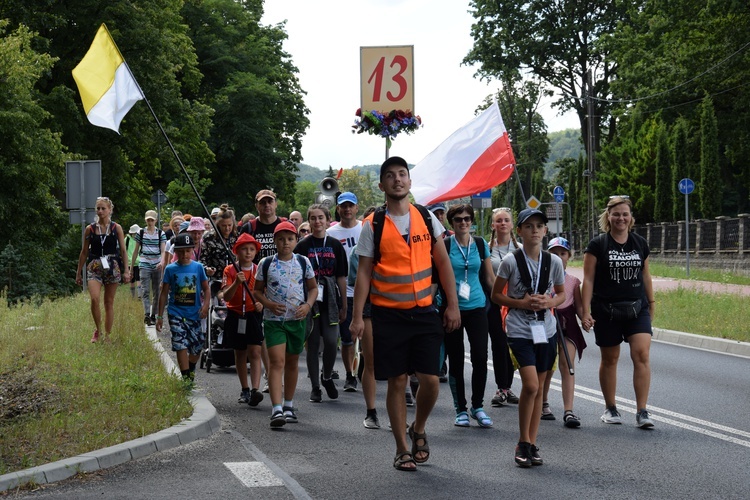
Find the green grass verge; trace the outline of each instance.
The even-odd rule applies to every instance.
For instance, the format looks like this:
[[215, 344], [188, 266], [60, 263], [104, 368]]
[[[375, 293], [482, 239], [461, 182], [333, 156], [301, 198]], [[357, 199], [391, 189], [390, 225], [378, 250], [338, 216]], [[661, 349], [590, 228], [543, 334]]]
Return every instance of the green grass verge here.
[[750, 342], [750, 326], [747, 322], [746, 312], [748, 300], [746, 296], [727, 294], [712, 294], [698, 292], [682, 288], [669, 291], [655, 291], [655, 298], [657, 305], [653, 327], [667, 329], [746, 342]]
[[131, 440], [174, 425], [192, 414], [187, 392], [179, 379], [168, 374], [143, 329], [141, 302], [131, 298], [127, 287], [121, 287], [115, 301], [115, 321], [110, 343], [89, 343], [93, 329], [88, 294], [78, 294], [72, 298], [7, 308], [4, 298], [0, 297], [0, 408], [0, 474], [32, 467]]

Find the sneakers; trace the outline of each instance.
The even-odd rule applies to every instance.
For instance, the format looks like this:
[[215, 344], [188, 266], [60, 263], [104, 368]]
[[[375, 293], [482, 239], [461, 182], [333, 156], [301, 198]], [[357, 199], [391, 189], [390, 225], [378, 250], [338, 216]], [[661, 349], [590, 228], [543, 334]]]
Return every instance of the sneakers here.
[[568, 428], [577, 428], [581, 426], [580, 419], [571, 411], [566, 411], [563, 418], [564, 426]]
[[517, 404], [519, 403], [519, 399], [510, 389], [506, 389], [508, 390], [505, 390], [506, 396], [506, 402], [510, 404]]
[[380, 427], [379, 420], [377, 416], [377, 414], [367, 414], [367, 415], [363, 422], [364, 427], [368, 429], [379, 429]]
[[340, 378], [340, 376], [337, 370], [332, 370], [331, 379], [332, 379], [336, 380]]
[[347, 392], [356, 392], [358, 383], [356, 377], [352, 375], [348, 375], [345, 382], [344, 387], [344, 391]]
[[96, 343], [99, 339], [100, 335], [98, 329], [95, 329], [93, 333], [93, 335], [90, 341], [92, 343]]
[[243, 389], [238, 399], [238, 403], [246, 404], [250, 404], [251, 400], [251, 394], [249, 389]]
[[534, 466], [539, 466], [543, 465], [543, 460], [539, 454], [539, 449], [533, 444], [531, 444], [529, 448], [531, 464]]
[[272, 413], [271, 418], [270, 426], [273, 428], [279, 428], [285, 425], [287, 421], [284, 415], [284, 412], [280, 410], [276, 410]]
[[414, 405], [414, 399], [412, 395], [411, 391], [408, 387], [405, 393], [405, 395], [406, 407], [413, 407]]
[[269, 393], [269, 386], [267, 380], [264, 382], [264, 386], [262, 390], [262, 393]]
[[310, 395], [309, 400], [311, 402], [317, 403], [321, 403], [322, 401], [322, 392], [320, 388], [313, 388]]
[[601, 421], [608, 424], [621, 424], [622, 420], [621, 416], [619, 412], [615, 406], [606, 409], [604, 413], [601, 417]]
[[338, 391], [333, 380], [333, 379], [324, 380], [321, 375], [321, 384], [326, 391], [327, 395], [330, 399], [338, 399]]
[[460, 427], [468, 427], [470, 426], [470, 422], [469, 417], [467, 412], [463, 411], [458, 413], [457, 413], [455, 418], [454, 425]]
[[519, 442], [515, 449], [515, 461], [519, 466], [523, 468], [527, 468], [531, 467], [532, 463], [531, 456], [531, 444], [527, 442]]
[[541, 417], [541, 420], [547, 420], [552, 421], [556, 420], [556, 419], [553, 413], [552, 413], [548, 402], [544, 402], [543, 405]]
[[152, 326], [153, 324], [151, 320], [151, 316], [147, 314], [144, 317], [144, 324], [147, 326]]
[[256, 389], [252, 389], [250, 393], [250, 398], [248, 402], [249, 406], [256, 407], [264, 398], [264, 397], [262, 393]]
[[649, 412], [645, 409], [642, 409], [637, 412], [636, 417], [636, 423], [637, 427], [644, 429], [653, 428], [654, 424], [650, 418]]
[[507, 393], [499, 388], [495, 394], [491, 401], [491, 405], [494, 407], [499, 407], [503, 406], [507, 399]]
[[295, 412], [294, 413], [294, 408], [286, 406], [284, 406], [283, 409], [283, 415], [286, 423], [298, 423], [298, 419]]
[[480, 427], [489, 428], [493, 426], [493, 422], [489, 416], [485, 412], [482, 407], [476, 409], [472, 408], [470, 410], [471, 417], [477, 421]]

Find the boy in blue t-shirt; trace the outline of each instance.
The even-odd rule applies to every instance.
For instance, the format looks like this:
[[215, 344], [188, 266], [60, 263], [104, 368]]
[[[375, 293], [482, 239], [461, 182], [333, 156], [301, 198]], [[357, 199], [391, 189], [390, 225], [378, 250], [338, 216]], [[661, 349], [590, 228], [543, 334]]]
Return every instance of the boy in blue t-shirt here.
[[191, 259], [196, 242], [189, 234], [185, 233], [176, 236], [174, 247], [178, 261], [167, 266], [164, 273], [160, 296], [156, 326], [157, 331], [161, 331], [163, 326], [163, 312], [168, 300], [169, 325], [171, 334], [172, 348], [176, 353], [178, 363], [183, 379], [192, 385], [195, 377], [195, 368], [205, 341], [205, 335], [201, 326], [201, 319], [206, 318], [208, 313], [210, 292], [208, 281], [202, 264]]

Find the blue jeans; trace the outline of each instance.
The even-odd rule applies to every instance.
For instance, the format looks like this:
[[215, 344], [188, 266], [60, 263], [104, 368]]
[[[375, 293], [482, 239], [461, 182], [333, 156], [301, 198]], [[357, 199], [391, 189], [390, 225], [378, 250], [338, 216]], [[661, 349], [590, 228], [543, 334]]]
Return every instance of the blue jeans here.
[[140, 278], [142, 298], [144, 309], [144, 314], [148, 316], [155, 316], [157, 311], [161, 281], [161, 271], [155, 268], [150, 268], [140, 267]]

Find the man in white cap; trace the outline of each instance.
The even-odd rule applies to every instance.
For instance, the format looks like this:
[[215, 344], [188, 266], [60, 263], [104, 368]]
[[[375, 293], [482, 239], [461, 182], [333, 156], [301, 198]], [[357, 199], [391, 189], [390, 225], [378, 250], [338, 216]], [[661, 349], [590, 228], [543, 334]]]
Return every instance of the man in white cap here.
[[[355, 194], [347, 191], [342, 193], [338, 196], [336, 209], [340, 219], [340, 223], [327, 228], [327, 234], [341, 242], [349, 260], [353, 247], [357, 244], [362, 228], [361, 222], [357, 220], [358, 206], [358, 200]], [[341, 353], [346, 375], [344, 387], [344, 392], [357, 392], [357, 381], [356, 374], [352, 373], [352, 366], [354, 358], [354, 346], [349, 328], [352, 318], [354, 287], [347, 284], [347, 319], [340, 324]]]
[[[132, 298], [136, 298], [141, 299], [141, 294], [139, 286], [140, 276], [139, 261], [140, 257], [136, 254], [133, 261], [131, 259], [131, 272], [130, 289]], [[130, 228], [128, 233], [125, 237], [126, 252], [130, 256], [135, 246], [135, 235], [141, 232], [141, 227], [137, 224], [133, 224]]]

